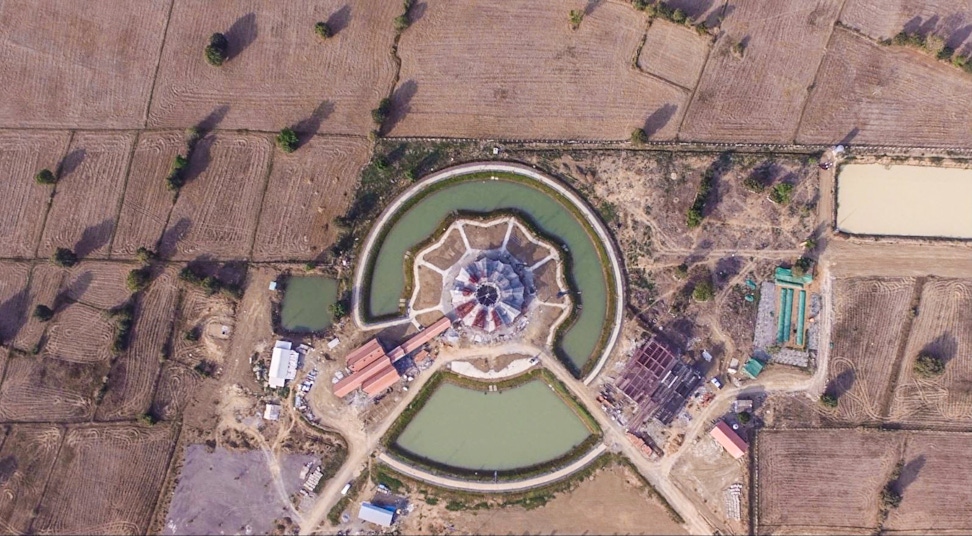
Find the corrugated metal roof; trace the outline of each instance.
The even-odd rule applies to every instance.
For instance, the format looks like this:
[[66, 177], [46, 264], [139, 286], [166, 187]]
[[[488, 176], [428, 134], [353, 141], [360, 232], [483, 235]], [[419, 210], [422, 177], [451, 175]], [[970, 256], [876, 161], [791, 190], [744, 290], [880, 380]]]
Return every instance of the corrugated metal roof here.
[[400, 377], [394, 366], [390, 366], [385, 370], [369, 378], [362, 384], [362, 388], [369, 397], [373, 397], [399, 381]]
[[720, 421], [712, 430], [710, 434], [729, 454], [738, 459], [744, 455], [748, 448], [748, 443], [744, 440], [724, 421]]
[[362, 503], [361, 507], [358, 514], [359, 519], [385, 527], [391, 527], [394, 517], [394, 512], [385, 509], [368, 503]]
[[361, 384], [372, 376], [380, 372], [384, 367], [391, 367], [391, 360], [384, 355], [381, 359], [367, 366], [363, 369], [341, 380], [333, 385], [333, 391], [336, 396], [343, 397], [357, 389]]

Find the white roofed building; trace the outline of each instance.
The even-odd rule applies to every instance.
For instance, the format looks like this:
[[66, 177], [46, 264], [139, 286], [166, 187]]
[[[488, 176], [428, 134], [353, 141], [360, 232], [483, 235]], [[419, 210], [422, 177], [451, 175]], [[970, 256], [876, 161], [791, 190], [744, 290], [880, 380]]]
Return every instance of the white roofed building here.
[[292, 343], [287, 341], [277, 341], [274, 346], [271, 359], [268, 376], [268, 383], [270, 387], [275, 388], [283, 387], [287, 381], [295, 379], [298, 361], [298, 352], [292, 349]]

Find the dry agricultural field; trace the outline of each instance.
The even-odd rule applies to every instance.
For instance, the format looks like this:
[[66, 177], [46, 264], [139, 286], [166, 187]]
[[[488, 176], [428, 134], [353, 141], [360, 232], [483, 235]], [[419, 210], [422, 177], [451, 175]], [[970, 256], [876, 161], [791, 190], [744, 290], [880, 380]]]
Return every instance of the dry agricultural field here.
[[499, 3], [485, 1], [453, 2], [429, 0], [420, 4], [421, 16], [403, 33], [398, 50], [403, 62], [393, 98], [392, 136], [430, 136], [506, 138], [626, 139], [634, 128], [644, 127], [660, 139], [673, 139], [690, 92], [635, 69], [637, 51], [646, 26], [646, 18], [622, 3], [606, 2], [594, 3], [577, 31], [569, 29], [566, 13], [582, 4], [563, 0], [548, 3], [549, 9], [537, 9], [534, 2], [519, 0]]
[[[900, 370], [889, 419], [893, 421], [913, 425], [926, 426], [932, 423], [938, 428], [957, 427], [968, 429], [972, 424], [972, 283], [968, 280], [945, 280], [926, 281], [922, 291], [918, 314], [913, 323]], [[946, 361], [946, 371], [941, 377], [923, 378], [914, 373], [913, 363], [919, 352], [929, 352]]]
[[841, 13], [841, 22], [875, 39], [883, 39], [890, 38], [903, 30], [910, 31], [921, 31], [942, 37], [948, 46], [959, 52], [968, 52], [972, 45], [972, 34], [969, 30], [969, 26], [972, 22], [972, 10], [967, 0], [923, 0], [919, 2], [908, 0], [848, 0]]
[[709, 35], [701, 35], [687, 27], [656, 18], [651, 24], [647, 32], [637, 63], [639, 69], [689, 90], [695, 87], [708, 56], [712, 39]]
[[40, 501], [64, 436], [63, 428], [52, 425], [14, 425], [9, 427], [0, 449], [0, 531], [7, 534], [27, 534], [35, 512], [34, 509]]
[[[396, 65], [390, 52], [394, 38], [393, 19], [400, 14], [401, 3], [382, 0], [357, 1], [322, 0], [268, 4], [258, 0], [175, 0], [159, 65], [148, 121], [149, 126], [183, 128], [208, 118], [209, 127], [274, 131], [299, 123], [298, 131], [337, 134], [365, 135], [373, 128], [369, 113], [391, 89]], [[229, 59], [219, 70], [209, 66], [203, 58], [202, 47], [212, 32], [223, 32], [230, 42]], [[336, 34], [324, 44], [318, 40], [313, 27], [316, 21], [328, 21]]]
[[912, 278], [850, 278], [836, 280], [833, 291], [835, 316], [832, 331], [832, 346], [827, 390], [839, 399], [837, 411], [842, 419], [851, 422], [879, 422], [884, 417], [890, 394], [890, 383], [895, 376], [899, 350], [907, 336], [907, 324], [916, 288], [916, 280]]
[[860, 429], [792, 429], [760, 431], [756, 444], [756, 534], [872, 534], [880, 525], [880, 492], [889, 481], [896, 465], [902, 464], [901, 474], [894, 484], [903, 498], [900, 508], [892, 510], [883, 526], [890, 531], [966, 532], [972, 528], [967, 512], [972, 505], [972, 459], [967, 454], [972, 447], [972, 435], [940, 432], [884, 431]]

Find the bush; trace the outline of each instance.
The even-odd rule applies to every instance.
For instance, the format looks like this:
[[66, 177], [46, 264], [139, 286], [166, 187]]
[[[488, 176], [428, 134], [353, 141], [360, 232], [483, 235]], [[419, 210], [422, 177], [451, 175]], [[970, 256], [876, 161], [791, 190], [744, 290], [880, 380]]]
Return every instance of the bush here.
[[146, 267], [131, 270], [127, 276], [126, 283], [127, 288], [132, 292], [138, 292], [147, 287], [150, 281], [150, 269]]
[[630, 140], [632, 144], [639, 145], [646, 143], [648, 140], [648, 136], [646, 132], [643, 128], [634, 129], [631, 135]]
[[52, 319], [54, 315], [54, 311], [49, 307], [41, 304], [36, 306], [33, 313], [33, 317], [43, 322], [46, 322]]
[[189, 162], [187, 157], [182, 155], [176, 155], [170, 167], [170, 170], [166, 180], [168, 189], [173, 191], [178, 190], [185, 184], [184, 172], [187, 167]]
[[322, 21], [316, 23], [314, 28], [317, 35], [323, 40], [325, 40], [333, 36], [333, 31], [327, 23]]
[[71, 249], [59, 247], [54, 252], [51, 259], [53, 263], [61, 267], [70, 268], [77, 264], [79, 258]]
[[199, 327], [194, 327], [188, 330], [184, 334], [184, 339], [189, 342], [195, 342], [199, 340], [201, 335]]
[[395, 30], [399, 32], [403, 31], [409, 27], [410, 23], [409, 19], [407, 15], [404, 14], [399, 16], [394, 19], [394, 26]]
[[826, 393], [820, 396], [820, 402], [825, 406], [831, 408], [836, 408], [838, 405], [838, 400], [836, 396], [830, 393]]
[[348, 312], [345, 304], [340, 301], [330, 305], [329, 310], [333, 316], [334, 320], [339, 320], [345, 317]]
[[55, 184], [57, 180], [56, 176], [48, 169], [43, 169], [35, 175], [35, 181], [39, 184], [48, 185]]
[[737, 420], [743, 425], [747, 424], [751, 421], [752, 417], [749, 412], [744, 411], [737, 414]]
[[896, 490], [894, 488], [892, 483], [889, 483], [881, 492], [881, 509], [885, 511], [898, 508], [901, 504], [902, 498], [901, 494]]
[[390, 114], [392, 104], [390, 98], [383, 98], [380, 102], [378, 107], [371, 112], [373, 120], [376, 124], [381, 125], [387, 120]]
[[148, 425], [152, 425], [156, 424], [160, 420], [157, 415], [156, 415], [151, 411], [149, 411], [144, 413], [139, 416], [139, 421], [143, 423]]
[[283, 128], [276, 138], [276, 143], [278, 147], [286, 153], [292, 153], [297, 149], [299, 141], [297, 134], [290, 128]]
[[794, 188], [792, 184], [784, 183], [778, 183], [773, 188], [770, 197], [774, 202], [783, 205], [788, 204], [791, 200], [792, 192]]
[[116, 323], [115, 337], [112, 346], [112, 351], [116, 353], [122, 352], [128, 348], [130, 340], [129, 339], [130, 332], [134, 322], [135, 307], [131, 300], [130, 300], [123, 305], [112, 310], [110, 314]]
[[741, 59], [745, 56], [746, 45], [741, 41], [736, 43], [731, 47], [731, 51], [734, 56]]
[[714, 289], [710, 280], [703, 280], [696, 285], [692, 292], [693, 299], [699, 302], [704, 302], [714, 298]]
[[923, 352], [918, 355], [914, 365], [914, 372], [918, 375], [924, 377], [931, 377], [938, 376], [944, 373], [945, 367], [945, 363], [942, 359], [927, 352]]
[[213, 66], [221, 66], [226, 60], [228, 56], [228, 41], [222, 33], [215, 33], [211, 35], [209, 43], [205, 49], [205, 57], [208, 63]]
[[136, 259], [143, 263], [147, 263], [152, 261], [157, 258], [157, 254], [152, 250], [143, 246], [136, 249]]
[[205, 377], [214, 377], [218, 370], [218, 365], [214, 362], [204, 359], [197, 364], [193, 369], [200, 374]]
[[649, 6], [648, 0], [633, 0], [632, 3], [634, 8], [640, 11], [645, 11]]
[[578, 29], [583, 19], [584, 15], [583, 11], [579, 10], [571, 10], [569, 13], [569, 21], [571, 29], [575, 30]]

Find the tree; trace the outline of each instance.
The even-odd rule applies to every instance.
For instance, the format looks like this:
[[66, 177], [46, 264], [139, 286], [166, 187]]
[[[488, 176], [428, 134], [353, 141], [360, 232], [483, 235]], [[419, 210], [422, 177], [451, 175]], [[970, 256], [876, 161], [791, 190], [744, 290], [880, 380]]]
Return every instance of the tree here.
[[945, 362], [940, 358], [928, 352], [923, 352], [918, 354], [917, 358], [914, 365], [914, 372], [918, 375], [926, 378], [931, 377], [938, 376], [944, 373], [945, 367]]
[[70, 268], [77, 264], [78, 258], [74, 252], [68, 248], [58, 247], [53, 254], [51, 259], [53, 263], [61, 267]]
[[323, 40], [325, 40], [333, 36], [333, 31], [327, 23], [322, 21], [316, 23], [314, 28], [317, 35]]
[[185, 183], [185, 170], [188, 166], [189, 161], [187, 157], [182, 155], [176, 155], [173, 160], [172, 164], [170, 166], [170, 170], [166, 180], [168, 189], [174, 191], [179, 190]]
[[638, 128], [633, 130], [630, 140], [632, 144], [637, 145], [642, 145], [648, 141], [648, 136], [646, 132], [643, 128]]
[[406, 30], [410, 25], [409, 17], [405, 14], [399, 16], [394, 19], [394, 26], [396, 31], [400, 32]]
[[584, 12], [580, 10], [571, 10], [569, 13], [569, 21], [571, 29], [576, 30], [578, 29], [582, 21], [584, 16]]
[[785, 205], [789, 203], [791, 199], [792, 192], [794, 188], [792, 184], [786, 183], [779, 183], [774, 186], [770, 195], [771, 200], [779, 204]]
[[329, 310], [333, 316], [334, 320], [339, 320], [343, 318], [347, 315], [347, 310], [344, 303], [340, 301], [334, 303], [329, 306]]
[[744, 411], [737, 414], [737, 419], [739, 423], [744, 425], [748, 424], [751, 420], [752, 416], [749, 412]]
[[390, 98], [383, 98], [380, 102], [378, 107], [372, 111], [372, 116], [373, 120], [376, 124], [381, 125], [387, 120], [391, 112], [392, 103]]
[[129, 272], [126, 281], [126, 287], [132, 292], [138, 292], [147, 287], [150, 281], [150, 270], [147, 266], [140, 268], [134, 269]]
[[136, 251], [136, 259], [143, 263], [147, 263], [152, 261], [156, 259], [157, 255], [154, 251], [143, 246], [140, 246]]
[[38, 184], [49, 185], [55, 184], [57, 181], [57, 177], [48, 169], [43, 169], [35, 175], [35, 180]]
[[692, 297], [699, 302], [704, 302], [713, 298], [714, 294], [714, 289], [710, 280], [703, 280], [698, 283], [693, 290]]
[[54, 311], [49, 307], [45, 305], [41, 304], [35, 307], [33, 314], [34, 317], [42, 322], [46, 322], [52, 319], [54, 315]]
[[211, 35], [209, 43], [205, 49], [205, 57], [208, 63], [213, 66], [220, 66], [225, 62], [228, 57], [228, 41], [223, 33], [215, 33]]
[[831, 408], [836, 408], [838, 405], [838, 400], [836, 396], [832, 394], [828, 393], [824, 393], [820, 398], [820, 402], [825, 406]]
[[895, 489], [893, 483], [889, 483], [881, 492], [881, 509], [885, 511], [898, 508], [901, 504], [902, 498], [901, 494]]
[[297, 149], [299, 141], [297, 134], [290, 128], [283, 128], [276, 138], [276, 143], [278, 147], [286, 153], [292, 153]]

